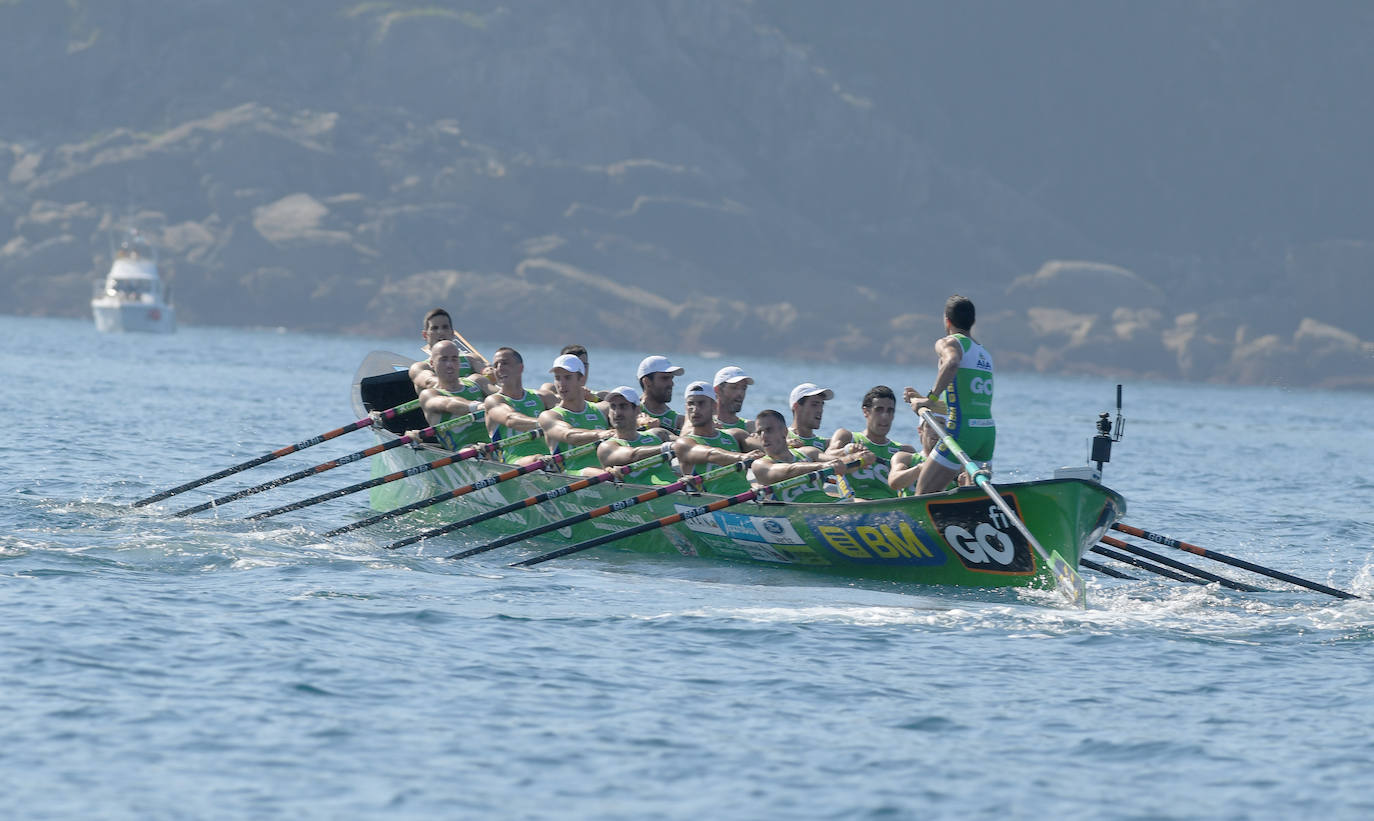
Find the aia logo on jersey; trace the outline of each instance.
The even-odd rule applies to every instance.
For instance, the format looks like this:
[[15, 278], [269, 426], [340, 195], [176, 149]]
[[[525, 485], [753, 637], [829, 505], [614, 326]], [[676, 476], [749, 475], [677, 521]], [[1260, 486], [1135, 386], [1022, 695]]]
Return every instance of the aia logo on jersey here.
[[[1013, 523], [990, 499], [982, 499], [928, 503], [927, 509], [936, 532], [941, 536], [950, 550], [964, 566], [973, 571], [1028, 575], [1035, 571], [1035, 563], [1029, 544]], [[1020, 516], [1013, 494], [1004, 494], [1009, 506]]]

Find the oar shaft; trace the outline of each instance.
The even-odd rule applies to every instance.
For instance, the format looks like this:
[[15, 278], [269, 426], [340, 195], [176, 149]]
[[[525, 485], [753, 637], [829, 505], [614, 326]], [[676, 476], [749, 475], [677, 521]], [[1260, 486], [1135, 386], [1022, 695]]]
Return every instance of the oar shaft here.
[[934, 431], [941, 432], [942, 443], [958, 457], [964, 469], [977, 484], [1019, 531], [1050, 569], [1063, 595], [1073, 604], [1080, 607], [1086, 606], [1086, 586], [1077, 571], [1055, 551], [1047, 551], [1039, 542], [992, 484], [987, 474], [976, 465], [943, 426], [938, 425], [929, 411], [922, 409], [919, 414]]
[[349, 486], [317, 495], [310, 498], [244, 517], [249, 521], [259, 520], [303, 508], [413, 476], [472, 458], [496, 448], [499, 444], [489, 444], [482, 447], [469, 447], [451, 455], [423, 464], [414, 466]]
[[1136, 577], [1108, 566], [1089, 559], [1080, 558], [1080, 565], [1088, 568], [1104, 575], [1115, 578], [1129, 580], [1137, 580]]
[[1342, 599], [1360, 598], [1360, 596], [1253, 563], [1152, 532], [1119, 523], [1115, 523], [1112, 528], [1120, 532], [1227, 564], [1252, 572]]
[[648, 532], [701, 516], [735, 505], [750, 501], [765, 495], [773, 494], [780, 490], [815, 478], [817, 474], [824, 476], [834, 472], [828, 467], [821, 470], [784, 480], [762, 488], [753, 489], [684, 511], [553, 551], [512, 564], [511, 567], [530, 567], [557, 558], [597, 547], [614, 541]]
[[1103, 536], [1101, 540], [1104, 544], [1153, 561], [1208, 581], [1217, 583], [1228, 588], [1245, 592], [1264, 592], [1261, 588], [1235, 581], [1146, 549], [1119, 540], [1108, 536]]
[[[474, 515], [447, 526], [446, 532], [451, 532], [558, 498], [564, 497], [584, 489], [609, 481], [616, 481], [633, 471], [650, 466], [654, 463], [669, 458], [670, 454], [666, 453], [622, 466], [610, 468], [602, 473], [580, 479], [568, 485], [552, 489], [500, 507]], [[448, 556], [447, 559], [458, 559], [488, 551], [507, 544], [537, 535], [535, 531], [527, 531], [505, 539]], [[563, 520], [550, 526], [540, 526], [536, 531], [545, 532], [567, 525], [571, 520]]]
[[623, 510], [641, 503], [693, 487], [700, 487], [704, 482], [730, 471], [743, 469], [742, 462], [700, 475], [687, 476], [676, 482], [661, 486], [632, 497], [623, 498], [612, 503], [525, 531], [498, 539], [492, 542], [462, 551], [446, 558], [450, 559], [462, 559], [542, 535], [566, 527]]
[[[327, 432], [224, 469], [215, 473], [139, 500], [131, 504], [132, 507], [142, 507], [237, 473], [313, 446], [351, 432], [372, 426], [375, 422], [370, 416]], [[382, 419], [389, 419], [419, 407], [418, 399], [381, 412]]]
[[[348, 524], [322, 534], [328, 538], [385, 521], [402, 515], [447, 501], [489, 486], [503, 480], [495, 476], [489, 476], [477, 482], [380, 513]], [[495, 442], [487, 443], [464, 450], [475, 450], [474, 456], [486, 456], [504, 447], [524, 442], [544, 435], [543, 429], [536, 429]], [[499, 474], [510, 478], [544, 468], [543, 462], [537, 462], [522, 467], [527, 469], [522, 472], [518, 469]]]
[[480, 414], [469, 414], [418, 431], [415, 438], [407, 435], [322, 463], [270, 481], [223, 496], [202, 504], [174, 513], [175, 517], [183, 517], [215, 507], [336, 468], [437, 434], [440, 430], [475, 419]]
[[1202, 579], [1180, 573], [1133, 556], [1116, 551], [1101, 545], [1096, 545], [1090, 549], [1095, 553], [1167, 578], [1182, 582], [1203, 585], [1207, 584]]

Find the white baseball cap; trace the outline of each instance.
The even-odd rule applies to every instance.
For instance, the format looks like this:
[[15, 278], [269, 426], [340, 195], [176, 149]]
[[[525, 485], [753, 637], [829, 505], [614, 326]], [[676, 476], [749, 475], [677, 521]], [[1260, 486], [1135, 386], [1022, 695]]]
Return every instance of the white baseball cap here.
[[736, 366], [728, 366], [719, 370], [715, 375], [713, 382], [713, 386], [718, 386], [725, 383], [736, 383], [742, 381], [750, 385], [754, 384], [754, 379], [746, 375], [742, 369]]
[[832, 390], [820, 387], [812, 383], [802, 383], [792, 389], [789, 399], [789, 404], [794, 406], [801, 402], [806, 397], [817, 395], [821, 395], [824, 400], [828, 401], [834, 398], [834, 394]]
[[641, 396], [635, 388], [628, 386], [619, 386], [606, 392], [605, 396], [607, 400], [613, 395], [619, 395], [632, 404], [638, 406], [641, 400]]
[[572, 354], [563, 354], [556, 358], [549, 372], [554, 373], [556, 369], [560, 369], [575, 373], [585, 373], [585, 368], [580, 358]]
[[680, 376], [685, 372], [683, 368], [675, 366], [664, 356], [658, 355], [653, 355], [642, 360], [638, 367], [637, 378], [642, 378], [650, 374], [662, 372]]
[[686, 388], [684, 392], [684, 399], [688, 399], [694, 396], [703, 396], [715, 401], [715, 396], [711, 386], [707, 382], [698, 380], [690, 383]]

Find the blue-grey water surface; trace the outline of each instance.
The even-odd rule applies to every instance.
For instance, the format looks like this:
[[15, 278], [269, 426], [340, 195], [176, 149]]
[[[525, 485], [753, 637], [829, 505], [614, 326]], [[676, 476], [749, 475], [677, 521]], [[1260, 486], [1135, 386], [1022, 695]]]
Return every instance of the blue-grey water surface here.
[[[1052, 593], [842, 584], [783, 569], [704, 564], [603, 550], [520, 571], [504, 566], [533, 547], [453, 563], [436, 558], [461, 542], [388, 553], [382, 545], [414, 529], [401, 522], [327, 541], [316, 535], [359, 515], [366, 500], [356, 495], [252, 525], [234, 517], [367, 478], [362, 462], [186, 520], [167, 513], [374, 443], [362, 431], [139, 511], [128, 502], [354, 420], [347, 397], [356, 364], [375, 347], [415, 354], [418, 341], [187, 327], [172, 336], [99, 336], [87, 322], [0, 317], [0, 455], [0, 816], [7, 818], [1130, 818], [1366, 818], [1374, 814], [1374, 600], [1340, 601], [1176, 553], [1171, 554], [1272, 590], [1254, 595], [1151, 578], [1123, 582], [1088, 573], [1090, 609], [1066, 610]], [[1366, 595], [1374, 594], [1374, 395], [1137, 382], [1126, 384], [1127, 431], [1105, 478], [1130, 501], [1128, 522]], [[998, 375], [998, 480], [1031, 479], [1084, 459], [1094, 417], [1113, 403], [1113, 380]], [[874, 383], [928, 387], [934, 370], [741, 359], [756, 380], [745, 411], [782, 406], [791, 385], [808, 379], [836, 389], [825, 423], [859, 425], [858, 397]], [[632, 383], [640, 352], [592, 351], [592, 384]], [[707, 378], [726, 361], [668, 350], [692, 378]], [[528, 345], [528, 381], [540, 380], [554, 350]], [[894, 437], [911, 441], [915, 417], [902, 413]], [[485, 350], [516, 340], [472, 340]]]

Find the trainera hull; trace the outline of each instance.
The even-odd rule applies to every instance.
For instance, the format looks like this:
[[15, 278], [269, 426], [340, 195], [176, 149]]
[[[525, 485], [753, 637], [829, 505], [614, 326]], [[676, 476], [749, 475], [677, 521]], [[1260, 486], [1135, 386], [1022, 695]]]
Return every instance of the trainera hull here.
[[[1054, 585], [1047, 568], [1019, 532], [978, 488], [966, 488], [923, 497], [835, 503], [748, 502], [597, 548], [791, 567], [851, 578], [988, 587]], [[1002, 495], [1046, 548], [1055, 549], [1073, 566], [1126, 511], [1125, 499], [1098, 483], [1075, 478], [999, 484]], [[456, 550], [476, 539], [484, 541], [556, 521], [649, 490], [644, 486], [604, 483], [482, 523], [453, 536], [439, 537], [440, 550]], [[418, 529], [463, 518], [573, 482], [575, 477], [536, 471], [398, 519]], [[370, 502], [376, 510], [388, 510], [451, 490], [510, 469], [510, 464], [470, 460], [373, 488]], [[547, 548], [578, 542], [696, 507], [722, 497], [678, 492], [544, 535], [535, 546]], [[416, 449], [400, 446], [374, 457], [374, 476], [423, 464], [448, 453], [435, 447]], [[382, 440], [394, 434], [377, 432]]]

